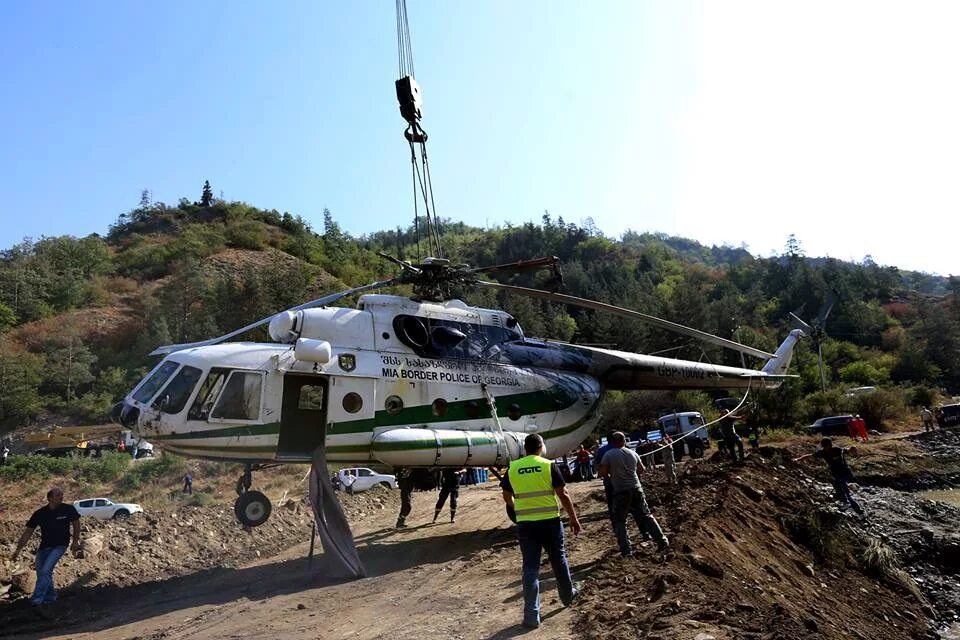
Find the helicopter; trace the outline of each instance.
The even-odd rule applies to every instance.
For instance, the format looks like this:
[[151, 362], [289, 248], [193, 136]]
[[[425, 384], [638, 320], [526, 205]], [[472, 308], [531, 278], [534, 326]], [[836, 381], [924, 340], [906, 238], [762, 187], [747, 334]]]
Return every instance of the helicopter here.
[[[563, 276], [556, 256], [482, 267], [454, 264], [443, 256], [426, 151], [427, 135], [421, 125], [422, 91], [414, 78], [405, 0], [397, 0], [400, 76], [395, 87], [409, 147], [414, 188], [414, 221], [419, 233], [419, 200], [432, 255], [415, 263], [380, 254], [398, 269], [395, 276], [306, 302], [216, 338], [193, 343], [161, 346], [150, 354], [165, 357], [113, 408], [113, 418], [166, 451], [190, 457], [238, 462], [246, 466], [239, 480], [235, 512], [240, 523], [251, 528], [267, 522], [272, 506], [265, 494], [251, 489], [253, 471], [273, 464], [306, 463], [325, 481], [327, 463], [368, 463], [417, 468], [503, 466], [523, 455], [523, 438], [537, 432], [551, 451], [570, 451], [597, 427], [603, 393], [613, 390], [744, 389], [775, 388], [783, 382], [801, 329], [792, 329], [774, 354], [637, 311], [557, 292]], [[454, 294], [476, 288], [489, 288], [625, 317], [766, 360], [760, 370], [697, 362], [527, 337], [516, 319], [504, 310], [472, 307]], [[355, 555], [347, 523], [328, 485], [311, 484], [318, 526], [345, 556]], [[547, 289], [522, 287], [483, 278], [496, 273], [512, 274], [545, 269], [553, 272]], [[272, 342], [231, 342], [236, 337], [266, 327]], [[398, 285], [408, 287], [414, 295], [382, 294]], [[336, 306], [341, 300], [360, 295], [355, 308]]]
[[[603, 394], [609, 390], [775, 388], [784, 381], [795, 344], [805, 333], [793, 328], [774, 354], [629, 309], [541, 289], [531, 289], [478, 278], [483, 273], [557, 267], [556, 257], [477, 269], [430, 258], [417, 265], [396, 261], [403, 269], [398, 277], [335, 293], [279, 313], [225, 335], [200, 342], [159, 347], [152, 354], [165, 356], [115, 409], [120, 422], [168, 451], [186, 456], [247, 464], [245, 484], [252, 469], [270, 464], [309, 463], [317, 447], [324, 447], [328, 461], [410, 467], [504, 466], [522, 455], [522, 441], [529, 433], [540, 433], [550, 450], [567, 452], [597, 427]], [[759, 371], [526, 337], [516, 319], [504, 310], [479, 308], [442, 294], [450, 287], [466, 283], [617, 314], [767, 360]], [[243, 525], [256, 526], [266, 521], [272, 506], [262, 493], [246, 491], [239, 496], [236, 512]], [[273, 342], [229, 342], [231, 338], [265, 325]], [[414, 285], [413, 297], [367, 292], [400, 284]], [[342, 299], [362, 293], [355, 308], [333, 306]]]

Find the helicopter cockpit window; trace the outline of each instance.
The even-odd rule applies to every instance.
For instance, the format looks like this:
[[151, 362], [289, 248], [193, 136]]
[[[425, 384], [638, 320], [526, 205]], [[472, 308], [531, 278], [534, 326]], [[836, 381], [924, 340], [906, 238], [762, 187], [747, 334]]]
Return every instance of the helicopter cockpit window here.
[[259, 420], [261, 398], [262, 374], [257, 372], [233, 371], [230, 375], [211, 414], [210, 418], [229, 420]]
[[205, 420], [208, 418], [214, 402], [223, 386], [230, 371], [229, 369], [217, 368], [212, 368], [202, 384], [198, 393], [188, 413], [188, 419], [197, 420]]
[[202, 374], [202, 370], [195, 367], [184, 365], [171, 381], [155, 399], [152, 406], [156, 409], [171, 415], [179, 414], [185, 406]]
[[136, 392], [133, 397], [136, 401], [143, 403], [149, 402], [154, 395], [170, 378], [180, 365], [179, 363], [171, 360], [168, 360], [160, 365], [144, 382]]

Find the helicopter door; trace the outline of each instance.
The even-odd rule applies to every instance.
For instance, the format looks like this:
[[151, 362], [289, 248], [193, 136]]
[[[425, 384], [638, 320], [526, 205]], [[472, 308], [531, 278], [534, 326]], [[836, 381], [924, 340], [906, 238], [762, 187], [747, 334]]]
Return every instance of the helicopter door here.
[[316, 448], [324, 443], [328, 384], [325, 376], [286, 374], [283, 378], [283, 386], [280, 433], [277, 454], [277, 459], [287, 459], [310, 460]]

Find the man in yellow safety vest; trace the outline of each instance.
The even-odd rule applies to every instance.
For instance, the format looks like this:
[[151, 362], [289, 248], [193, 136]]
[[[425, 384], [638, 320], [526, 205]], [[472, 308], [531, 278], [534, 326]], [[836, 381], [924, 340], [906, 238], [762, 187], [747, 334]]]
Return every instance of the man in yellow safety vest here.
[[518, 535], [522, 556], [522, 577], [524, 600], [523, 626], [534, 629], [540, 625], [539, 568], [542, 550], [546, 550], [553, 570], [561, 601], [568, 607], [580, 592], [573, 585], [565, 552], [563, 526], [560, 517], [561, 504], [568, 515], [570, 527], [575, 535], [580, 533], [581, 527], [560, 471], [550, 460], [544, 458], [545, 446], [542, 437], [537, 434], [529, 434], [524, 441], [525, 457], [512, 461], [501, 485], [508, 513], [518, 524]]

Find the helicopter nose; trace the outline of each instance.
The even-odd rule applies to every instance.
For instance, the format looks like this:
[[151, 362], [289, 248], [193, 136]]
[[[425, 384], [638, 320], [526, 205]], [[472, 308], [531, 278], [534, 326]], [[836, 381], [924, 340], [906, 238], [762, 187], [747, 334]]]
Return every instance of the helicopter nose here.
[[[115, 411], [118, 405], [122, 405], [119, 410], [119, 423], [124, 427], [130, 429], [134, 429], [137, 425], [140, 413], [140, 409], [126, 402], [120, 402], [113, 406]], [[113, 410], [110, 415], [113, 416]]]

